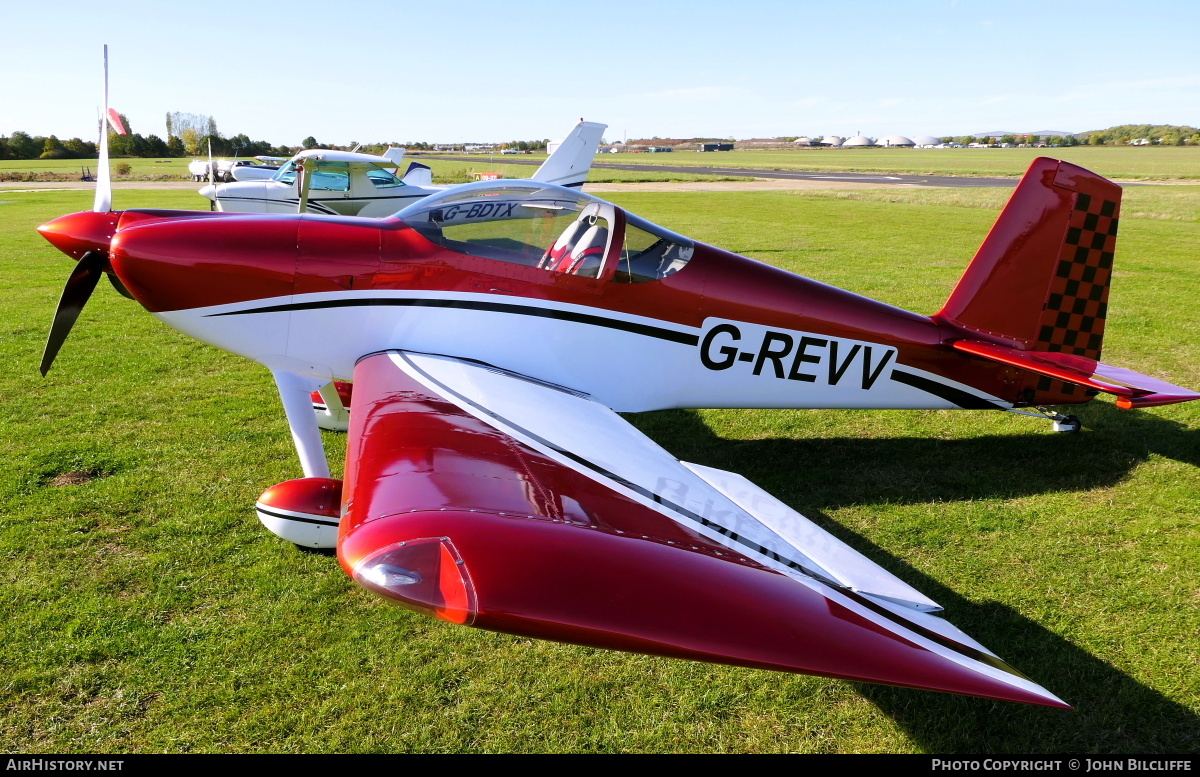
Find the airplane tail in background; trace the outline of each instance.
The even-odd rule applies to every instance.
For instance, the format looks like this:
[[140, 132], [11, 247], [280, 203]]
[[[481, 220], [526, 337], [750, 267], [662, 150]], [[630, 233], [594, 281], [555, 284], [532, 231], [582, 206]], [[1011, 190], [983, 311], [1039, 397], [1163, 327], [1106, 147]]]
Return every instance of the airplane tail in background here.
[[415, 162], [411, 162], [402, 180], [404, 184], [412, 186], [420, 186], [427, 187], [432, 186], [432, 173], [431, 168], [423, 164]]
[[1041, 157], [1034, 160], [936, 319], [966, 336], [953, 338], [950, 344], [959, 351], [1020, 368], [1028, 379], [1019, 389], [1018, 401], [1031, 406], [1082, 402], [1101, 391], [1117, 395], [1119, 407], [1139, 407], [1200, 399], [1194, 392], [1100, 362], [1122, 191], [1120, 186], [1094, 173], [1066, 162]]
[[581, 121], [530, 178], [534, 180], [569, 187], [581, 187], [586, 179], [603, 134], [608, 125], [598, 123]]

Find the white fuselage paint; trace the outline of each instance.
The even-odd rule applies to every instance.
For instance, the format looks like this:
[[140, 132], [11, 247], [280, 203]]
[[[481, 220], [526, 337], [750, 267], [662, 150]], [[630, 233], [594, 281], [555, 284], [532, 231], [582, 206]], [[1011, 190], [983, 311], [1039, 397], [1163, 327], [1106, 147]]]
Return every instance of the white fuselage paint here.
[[327, 378], [352, 380], [354, 363], [365, 354], [392, 349], [448, 355], [479, 361], [579, 391], [622, 413], [672, 408], [848, 408], [949, 409], [959, 405], [891, 377], [895, 369], [1007, 407], [1004, 402], [968, 386], [898, 363], [896, 349], [879, 344], [713, 318], [699, 328], [594, 307], [503, 295], [456, 292], [367, 290], [299, 295], [157, 314], [164, 322], [200, 340], [267, 365]]
[[[408, 185], [385, 189], [375, 189], [367, 182], [365, 187], [356, 179], [351, 190], [344, 192], [309, 190], [309, 210], [316, 213], [377, 218], [392, 215], [412, 203], [441, 191], [446, 187], [421, 187]], [[218, 211], [229, 212], [293, 214], [297, 212], [300, 194], [298, 186], [273, 180], [261, 180], [224, 184], [217, 187], [216, 203]]]

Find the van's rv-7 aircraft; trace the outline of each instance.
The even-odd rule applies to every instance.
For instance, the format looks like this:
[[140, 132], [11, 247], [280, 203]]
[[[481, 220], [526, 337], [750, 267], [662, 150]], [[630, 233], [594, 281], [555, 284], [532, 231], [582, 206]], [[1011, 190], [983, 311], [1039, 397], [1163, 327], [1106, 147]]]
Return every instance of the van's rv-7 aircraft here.
[[[952, 408], [1009, 410], [1084, 403], [1100, 392], [1116, 395], [1119, 408], [1140, 408], [1199, 399], [1200, 394], [1100, 361], [1121, 196], [1121, 187], [1072, 163], [1035, 159], [943, 308], [931, 317], [908, 312], [686, 238], [582, 192], [534, 181], [487, 182], [451, 187], [384, 219], [149, 210], [113, 211], [104, 149], [94, 210], [56, 218], [38, 231], [76, 262], [61, 298], [41, 366], [44, 375], [102, 274], [168, 326], [268, 367], [278, 387], [305, 477], [267, 488], [255, 508], [269, 530], [303, 547], [336, 547], [340, 564], [357, 582], [380, 596], [453, 623], [591, 646], [958, 693], [1057, 707], [1069, 706], [935, 613], [942, 607], [739, 475], [677, 460], [617, 414], [667, 408]], [[332, 480], [308, 394], [334, 380], [354, 381], [344, 480]]]
[[[369, 217], [389, 216], [418, 200], [448, 187], [433, 184], [430, 168], [419, 163], [412, 162], [403, 177], [396, 175], [405, 149], [390, 148], [382, 155], [334, 150], [312, 149], [300, 152], [268, 178], [207, 185], [198, 191], [212, 202], [211, 208], [224, 212], [285, 213], [307, 212], [324, 214]], [[606, 124], [580, 121], [530, 179], [568, 187], [580, 187], [586, 179]]]

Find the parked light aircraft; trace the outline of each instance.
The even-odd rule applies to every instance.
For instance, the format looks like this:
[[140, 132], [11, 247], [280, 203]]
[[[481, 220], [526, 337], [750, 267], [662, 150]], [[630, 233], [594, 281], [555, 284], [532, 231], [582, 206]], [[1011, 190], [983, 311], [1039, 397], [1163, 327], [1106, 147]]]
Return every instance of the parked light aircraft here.
[[[300, 152], [278, 170], [270, 180], [257, 180], [204, 186], [199, 193], [213, 202], [213, 208], [223, 212], [289, 213], [303, 212], [368, 217], [387, 216], [416, 201], [446, 188], [433, 184], [429, 167], [414, 163], [402, 178], [396, 175], [404, 150], [390, 147], [382, 156], [334, 150], [313, 149]], [[570, 187], [583, 186], [606, 125], [581, 121], [530, 178], [534, 180]]]
[[[577, 644], [912, 687], [1060, 707], [1068, 705], [938, 615], [941, 606], [739, 475], [675, 459], [616, 413], [701, 407], [990, 409], [1015, 411], [1086, 402], [1102, 391], [1116, 396], [1119, 408], [1139, 408], [1198, 399], [1200, 394], [1100, 361], [1119, 212], [1121, 187], [1070, 163], [1035, 159], [943, 308], [932, 317], [911, 313], [689, 239], [582, 192], [535, 181], [486, 182], [447, 188], [386, 219], [112, 209], [109, 185], [101, 178], [93, 211], [65, 215], [38, 228], [51, 243], [77, 261], [59, 303], [41, 366], [44, 375], [102, 274], [168, 326], [268, 367], [277, 384], [305, 477], [269, 487], [257, 502], [258, 516], [271, 531], [302, 546], [336, 547], [340, 564], [357, 582], [384, 598], [453, 623]], [[332, 480], [308, 394], [333, 380], [354, 381], [344, 480]], [[1064, 428], [1068, 418], [1040, 410]]]
[[288, 161], [283, 158], [259, 155], [252, 160], [225, 159], [215, 160], [194, 159], [188, 166], [190, 176], [194, 182], [210, 180], [229, 182], [236, 180], [249, 180], [261, 177], [269, 178], [274, 175], [282, 163]]
[[268, 179], [272, 178], [287, 160], [286, 158], [263, 155], [254, 156], [254, 161], [242, 160], [229, 167], [227, 180], [238, 181], [244, 181]]

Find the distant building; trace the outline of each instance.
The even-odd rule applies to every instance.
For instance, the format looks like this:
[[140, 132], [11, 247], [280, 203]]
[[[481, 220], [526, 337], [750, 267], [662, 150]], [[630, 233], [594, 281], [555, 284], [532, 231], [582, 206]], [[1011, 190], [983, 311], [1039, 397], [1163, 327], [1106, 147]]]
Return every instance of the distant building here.
[[698, 151], [702, 152], [731, 151], [734, 149], [734, 143], [730, 142], [705, 142], [700, 144]]
[[876, 145], [887, 147], [913, 147], [917, 145], [914, 140], [898, 135], [893, 135], [880, 139]]
[[861, 135], [857, 135], [842, 142], [842, 147], [867, 147], [876, 145], [868, 138]]
[[835, 135], [826, 135], [819, 143], [820, 145], [832, 147], [838, 147], [842, 145], [842, 139]]
[[814, 145], [813, 141], [807, 137], [800, 137], [793, 141], [793, 146], [804, 146], [806, 147]]
[[926, 135], [924, 136], [917, 136], [913, 138], [914, 146], [922, 148], [929, 148], [941, 145], [941, 139]]

